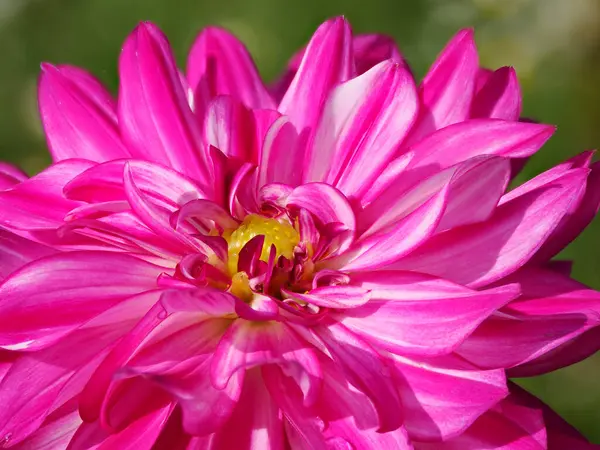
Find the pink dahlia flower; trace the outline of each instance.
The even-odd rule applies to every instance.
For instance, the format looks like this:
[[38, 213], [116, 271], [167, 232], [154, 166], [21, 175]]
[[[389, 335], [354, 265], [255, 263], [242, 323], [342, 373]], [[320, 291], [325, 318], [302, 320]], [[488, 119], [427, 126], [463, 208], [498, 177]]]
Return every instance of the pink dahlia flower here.
[[323, 24], [274, 88], [264, 86], [244, 46], [229, 33], [212, 27], [203, 31], [192, 48], [185, 75], [177, 69], [167, 40], [153, 24], [142, 23], [126, 41], [119, 60], [120, 86], [117, 101], [89, 74], [73, 67], [44, 65], [39, 86], [40, 110], [54, 164], [29, 180], [10, 166], [0, 166], [0, 277], [0, 447], [19, 449], [420, 449], [584, 449], [592, 446], [539, 401], [507, 381], [507, 377], [540, 374], [583, 359], [599, 348], [600, 295], [569, 278], [569, 263], [550, 260], [592, 220], [600, 202], [599, 171], [589, 152], [578, 156], [507, 192], [512, 173], [552, 135], [554, 127], [520, 121], [520, 92], [513, 69], [481, 70], [471, 31], [461, 31], [445, 48], [419, 87], [393, 42], [379, 35], [352, 35], [348, 23], [339, 17]]

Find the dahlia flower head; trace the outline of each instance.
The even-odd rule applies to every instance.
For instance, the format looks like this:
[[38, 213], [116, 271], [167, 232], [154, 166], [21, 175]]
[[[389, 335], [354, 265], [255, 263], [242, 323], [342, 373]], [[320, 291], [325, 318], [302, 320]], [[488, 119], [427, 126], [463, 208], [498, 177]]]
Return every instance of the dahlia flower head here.
[[582, 153], [511, 190], [507, 187], [524, 162], [552, 136], [555, 127], [520, 119], [521, 95], [513, 68], [481, 69], [471, 29], [460, 31], [448, 44], [419, 85], [390, 37], [353, 34], [345, 18], [335, 18], [322, 24], [275, 85], [264, 85], [244, 45], [225, 29], [207, 28], [200, 33], [191, 50], [185, 73], [177, 68], [167, 38], [151, 23], [141, 23], [125, 41], [119, 60], [119, 89], [116, 101], [92, 75], [72, 66], [42, 64], [38, 106], [54, 164], [30, 179], [6, 163], [0, 167], [0, 406], [0, 448], [27, 449], [281, 450], [286, 449], [459, 450], [482, 449], [586, 449], [594, 447], [543, 403], [506, 379], [544, 373], [577, 362], [599, 348], [600, 294], [569, 278], [570, 262], [551, 259], [590, 223], [600, 205], [600, 176], [591, 152]]

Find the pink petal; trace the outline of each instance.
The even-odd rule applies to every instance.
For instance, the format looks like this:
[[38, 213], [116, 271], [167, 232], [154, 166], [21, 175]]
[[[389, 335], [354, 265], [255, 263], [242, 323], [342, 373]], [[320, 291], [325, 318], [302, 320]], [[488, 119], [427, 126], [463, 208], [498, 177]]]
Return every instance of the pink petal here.
[[476, 76], [479, 68], [477, 51], [471, 28], [458, 32], [447, 45], [430, 69], [419, 88], [419, 94], [422, 106], [418, 120], [409, 137], [409, 142], [413, 143], [418, 141], [428, 134], [452, 124], [466, 120], [469, 114], [475, 87]]
[[302, 168], [304, 164], [304, 157], [303, 144], [299, 139], [298, 134], [288, 117], [282, 116], [274, 122], [265, 136], [260, 155], [258, 174], [257, 189], [271, 183], [284, 183], [293, 187], [298, 186], [302, 180]]
[[390, 60], [399, 65], [407, 67], [407, 65], [397, 46], [393, 37], [381, 34], [360, 34], [353, 37], [353, 49], [357, 75], [362, 74], [383, 61]]
[[360, 198], [368, 189], [394, 156], [399, 145], [404, 139], [416, 117], [418, 102], [416, 90], [412, 76], [407, 70], [388, 60], [379, 64], [361, 76], [347, 82], [333, 90], [325, 105], [323, 116], [317, 129], [310, 158], [308, 164], [308, 172], [303, 175], [306, 181], [325, 181], [339, 188], [346, 196]]
[[450, 126], [431, 134], [410, 148], [414, 152], [415, 156], [411, 165], [413, 169], [418, 167], [424, 170], [435, 168], [445, 168], [472, 157], [480, 155], [494, 155], [515, 158], [527, 157], [538, 151], [554, 132], [555, 127], [542, 124], [519, 122], [512, 122], [496, 119], [473, 119]]
[[[419, 445], [418, 450], [473, 450], [490, 449], [505, 450], [545, 450], [553, 447], [546, 447], [546, 431], [542, 414], [539, 407], [528, 402], [524, 402], [512, 394], [488, 412], [484, 414], [469, 428], [461, 435], [447, 441]], [[567, 449], [572, 447], [559, 447], [555, 450]]]
[[127, 157], [131, 154], [120, 138], [114, 101], [98, 80], [79, 69], [43, 64], [38, 92], [40, 112], [50, 151], [54, 161], [72, 158], [82, 158], [99, 162]]
[[408, 167], [414, 156], [413, 152], [408, 152], [391, 161], [379, 176], [362, 196], [361, 201], [361, 206], [364, 208], [374, 201], [396, 181], [400, 179], [402, 175]]
[[342, 223], [347, 230], [356, 230], [356, 224], [353, 209], [343, 194], [336, 189], [324, 183], [309, 183], [298, 186], [290, 193], [286, 200], [286, 206], [293, 206], [307, 210], [324, 225], [332, 223]]
[[351, 275], [351, 283], [370, 291], [371, 300], [365, 305], [336, 314], [335, 318], [352, 331], [370, 342], [375, 346], [398, 354], [437, 355], [451, 352], [462, 343], [477, 326], [499, 308], [519, 296], [519, 291], [515, 285], [480, 291], [473, 291], [445, 280], [408, 272], [381, 271], [356, 273]]
[[28, 179], [28, 177], [25, 173], [15, 166], [9, 163], [4, 162], [0, 162], [0, 190], [7, 189], [19, 183]]
[[108, 434], [105, 430], [101, 429], [99, 424], [84, 424], [75, 435], [67, 448], [69, 450], [86, 450], [90, 449], [99, 450], [110, 450], [114, 449], [125, 450], [151, 450], [157, 438], [160, 434], [167, 422], [173, 408], [173, 405], [168, 404], [139, 418], [124, 429], [114, 434]]
[[370, 301], [371, 298], [369, 290], [354, 286], [326, 286], [313, 289], [305, 293], [298, 293], [282, 289], [283, 294], [292, 298], [298, 299], [304, 302], [326, 308], [340, 309], [355, 308], [361, 306]]
[[233, 97], [227, 96], [217, 96], [210, 104], [204, 122], [204, 137], [206, 146], [214, 146], [230, 158], [235, 158], [243, 162], [257, 163], [260, 147], [262, 143], [256, 131], [256, 125], [253, 111], [249, 110], [239, 101]]
[[252, 322], [239, 319], [233, 323], [221, 340], [215, 352], [211, 370], [211, 379], [214, 386], [219, 389], [224, 388], [236, 371], [266, 364], [278, 364], [288, 373], [292, 373], [297, 382], [304, 392], [305, 402], [309, 404], [315, 401], [321, 377], [321, 371], [314, 351], [309, 344], [301, 340], [289, 327], [282, 323], [272, 322], [266, 322], [258, 327]]
[[106, 350], [118, 339], [131, 328], [140, 315], [158, 298], [155, 294], [145, 294], [124, 301], [96, 317], [61, 341], [50, 347], [22, 356], [14, 363], [2, 382], [0, 393], [0, 404], [7, 406], [0, 410], [0, 437], [11, 433], [13, 442], [18, 442], [36, 430], [46, 416], [79, 393], [89, 377], [106, 354]]
[[260, 372], [256, 370], [249, 370], [244, 379], [244, 385], [236, 407], [230, 419], [214, 436], [211, 442], [211, 449], [218, 450], [228, 450], [232, 449], [247, 450], [258, 449], [285, 450], [283, 422], [278, 408], [266, 388]]
[[34, 261], [13, 274], [0, 285], [0, 330], [0, 344], [3, 348], [14, 349], [35, 349], [44, 348], [93, 317], [126, 298], [136, 294], [156, 288], [156, 280], [162, 269], [131, 256], [119, 253], [86, 251], [82, 252], [61, 253]]
[[388, 364], [368, 343], [339, 323], [331, 323], [326, 326], [315, 327], [312, 331], [323, 343], [329, 351], [334, 361], [343, 372], [350, 383], [360, 389], [372, 402], [377, 412], [378, 420], [378, 431], [384, 433], [398, 429], [402, 424], [401, 412], [402, 408], [400, 398]]
[[54, 249], [18, 236], [8, 231], [0, 229], [0, 281], [2, 281], [10, 274], [26, 264], [43, 257], [56, 253]]
[[526, 263], [554, 229], [567, 211], [571, 202], [583, 190], [588, 169], [575, 169], [558, 179], [498, 207], [490, 219], [481, 223], [459, 227], [433, 237], [427, 243], [407, 257], [393, 265], [393, 269], [413, 270], [431, 274], [463, 284], [474, 286], [482, 286], [510, 274]]
[[496, 118], [511, 121], [517, 121], [521, 113], [521, 93], [516, 73], [512, 67], [502, 67], [491, 74], [485, 83], [474, 97], [470, 116], [473, 118]]
[[338, 17], [330, 20], [321, 25], [314, 34], [308, 46], [295, 76], [280, 103], [278, 109], [282, 114], [288, 116], [299, 132], [306, 128], [314, 128], [319, 120], [324, 103], [330, 92], [336, 85], [349, 79], [353, 72], [352, 41], [350, 26], [346, 20]]
[[0, 209], [0, 225], [14, 231], [15, 229], [28, 230], [43, 228], [54, 229], [62, 224], [64, 216], [71, 210], [80, 205], [80, 203], [64, 198], [62, 191], [64, 186], [68, 181], [93, 165], [90, 161], [72, 159], [54, 164], [39, 174], [17, 185], [13, 188], [0, 192], [0, 201], [4, 207]]
[[119, 61], [120, 83], [118, 111], [120, 129], [124, 139], [130, 148], [134, 157], [151, 160], [171, 167], [196, 179], [207, 192], [214, 192], [212, 163], [208, 153], [202, 146], [200, 129], [189, 106], [167, 39], [157, 27], [149, 23], [141, 23], [125, 42]]
[[192, 200], [207, 197], [195, 181], [167, 167], [146, 161], [129, 159], [108, 162], [96, 165], [76, 176], [65, 185], [64, 193], [67, 198], [91, 203], [126, 200], [127, 196], [125, 192], [123, 172], [127, 164], [132, 172], [137, 187], [143, 192], [167, 207], [175, 209]]
[[[461, 355], [481, 367], [490, 368], [508, 368], [517, 366], [516, 371], [522, 371], [518, 366], [530, 363], [539, 370], [543, 367], [544, 372], [557, 369], [589, 355], [581, 355], [577, 352], [553, 352], [600, 324], [600, 294], [557, 272], [535, 268], [523, 268], [508, 279], [519, 284], [524, 297], [510, 304], [498, 314], [489, 318], [468, 338], [458, 350]], [[498, 351], [489, 352], [489, 348], [494, 348]], [[531, 369], [524, 369], [530, 374]]]
[[206, 79], [211, 96], [224, 95], [230, 95], [250, 108], [275, 109], [275, 104], [264, 86], [254, 63], [249, 53], [242, 43], [232, 34], [224, 29], [213, 27], [207, 27], [197, 37], [189, 53], [187, 63], [187, 76], [192, 88], [196, 89], [201, 80]]
[[405, 425], [411, 438], [421, 441], [440, 441], [458, 435], [470, 426], [475, 420], [507, 395], [506, 380], [503, 370], [482, 371], [454, 356], [421, 360], [412, 360], [404, 357], [394, 356], [399, 380], [399, 387], [405, 413]]
[[448, 196], [448, 187], [446, 186], [409, 214], [395, 223], [393, 228], [382, 231], [360, 240], [352, 246], [344, 253], [326, 262], [327, 267], [338, 268], [348, 271], [354, 271], [380, 267], [398, 260], [412, 251], [430, 238], [438, 226], [443, 215]]

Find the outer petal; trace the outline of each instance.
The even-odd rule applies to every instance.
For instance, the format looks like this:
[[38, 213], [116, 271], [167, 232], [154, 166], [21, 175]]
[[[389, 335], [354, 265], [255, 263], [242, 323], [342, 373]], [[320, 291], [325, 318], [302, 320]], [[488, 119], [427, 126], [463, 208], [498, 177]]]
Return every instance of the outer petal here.
[[369, 188], [395, 154], [398, 146], [407, 134], [416, 116], [418, 103], [416, 90], [412, 76], [407, 70], [390, 61], [386, 61], [379, 64], [364, 74], [336, 88], [327, 101], [321, 121], [317, 130], [304, 179], [308, 181], [325, 181], [339, 188], [346, 196], [360, 198]]
[[294, 378], [304, 391], [305, 402], [310, 403], [315, 401], [321, 377], [321, 370], [313, 350], [308, 343], [304, 342], [285, 324], [273, 322], [267, 322], [259, 325], [239, 318], [230, 328], [220, 342], [216, 350], [211, 370], [211, 377], [213, 385], [221, 390], [234, 373], [241, 369], [267, 364], [278, 364], [287, 371], [294, 374]]
[[473, 30], [465, 29], [456, 34], [446, 47], [432, 66], [420, 86], [419, 91], [422, 106], [417, 123], [413, 129], [409, 138], [410, 143], [416, 142], [433, 131], [438, 130], [454, 123], [461, 122], [468, 118], [475, 87], [476, 76], [479, 69], [477, 51], [473, 37]]
[[90, 161], [72, 159], [54, 164], [39, 174], [17, 185], [13, 188], [0, 192], [0, 201], [4, 207], [0, 209], [0, 225], [12, 230], [29, 230], [46, 228], [55, 229], [63, 223], [64, 216], [71, 210], [77, 207], [80, 203], [64, 198], [62, 191], [64, 186], [68, 181], [93, 165]]
[[332, 323], [326, 326], [314, 327], [313, 332], [324, 344], [331, 354], [333, 360], [341, 369], [350, 383], [357, 387], [370, 398], [377, 412], [378, 420], [378, 431], [383, 433], [398, 429], [402, 423], [401, 413], [402, 409], [400, 397], [388, 366], [389, 362], [383, 359], [368, 343], [339, 323]]
[[54, 249], [18, 236], [8, 231], [0, 229], [0, 281], [3, 281], [9, 274], [34, 260], [47, 256], [56, 252]]
[[411, 168], [421, 168], [420, 177], [426, 169], [444, 168], [478, 155], [494, 155], [515, 158], [527, 157], [538, 151], [553, 133], [556, 127], [542, 124], [519, 122], [511, 122], [495, 119], [474, 119], [450, 126], [433, 133], [410, 148], [416, 154], [411, 164]]
[[496, 310], [518, 296], [520, 291], [514, 285], [483, 291], [474, 291], [444, 280], [408, 272], [381, 271], [351, 274], [351, 283], [369, 290], [371, 299], [367, 304], [354, 309], [342, 311], [334, 317], [355, 333], [366, 339], [375, 346], [401, 355], [410, 354], [431, 355], [448, 353], [460, 345], [478, 325]]
[[190, 50], [187, 62], [187, 76], [192, 89], [197, 89], [199, 83], [204, 79], [212, 96], [223, 95], [230, 95], [250, 108], [275, 109], [275, 104], [263, 84], [259, 74], [250, 55], [242, 43], [232, 34], [226, 30], [214, 27], [207, 27], [199, 35]]
[[215, 192], [212, 161], [207, 149], [202, 148], [201, 133], [189, 105], [167, 40], [158, 28], [149, 23], [141, 23], [125, 42], [119, 63], [120, 85], [118, 111], [121, 131], [132, 152], [133, 156], [165, 164], [200, 181], [207, 192]]
[[247, 450], [259, 449], [280, 450], [285, 450], [283, 422], [279, 409], [271, 397], [258, 370], [249, 370], [245, 377], [242, 391], [236, 407], [229, 421], [216, 433], [211, 441], [211, 450], [228, 450], [232, 449]]
[[399, 387], [405, 413], [405, 425], [411, 438], [420, 441], [433, 441], [446, 440], [461, 433], [472, 424], [475, 420], [508, 394], [505, 376], [503, 370], [481, 371], [460, 359], [453, 356], [427, 360], [412, 360], [394, 355], [398, 377]]
[[408, 67], [395, 42], [393, 37], [381, 34], [360, 34], [353, 37], [353, 49], [357, 75], [364, 73], [382, 61], [391, 60], [395, 63], [403, 66]]
[[[517, 366], [514, 371], [521, 372], [520, 365], [531, 363], [541, 372], [554, 370], [589, 355], [580, 355], [575, 359], [577, 352], [566, 352], [553, 355], [552, 351], [574, 340], [592, 328], [600, 325], [600, 294], [569, 278], [553, 271], [536, 268], [523, 268], [508, 279], [519, 284], [524, 297], [510, 304], [500, 313], [489, 318], [464, 343], [458, 351], [462, 356], [481, 367], [488, 368], [508, 368]], [[530, 375], [537, 372], [530, 372], [526, 369], [524, 374]], [[490, 353], [490, 347], [498, 350]], [[540, 359], [544, 362], [537, 366]]]
[[41, 117], [50, 150], [54, 161], [72, 158], [82, 158], [94, 161], [103, 161], [128, 157], [130, 153], [119, 135], [114, 101], [101, 84], [95, 78], [81, 70], [47, 64], [43, 64], [38, 92]]
[[19, 183], [28, 179], [27, 175], [17, 167], [5, 162], [0, 162], [0, 190], [7, 189]]
[[87, 251], [83, 252], [62, 253], [37, 260], [11, 275], [0, 287], [0, 346], [9, 349], [38, 349], [49, 345], [78, 326], [120, 301], [126, 298], [144, 291], [155, 289], [157, 277], [163, 269], [130, 256], [116, 253]]
[[562, 447], [554, 449], [546, 446], [547, 437], [542, 414], [539, 407], [523, 401], [511, 395], [488, 412], [484, 414], [470, 427], [462, 435], [441, 443], [419, 444], [417, 450], [478, 450], [485, 449], [510, 450], [544, 450], [548, 449], [557, 450], [567, 449], [572, 447]]
[[515, 70], [511, 67], [502, 67], [491, 74], [485, 83], [476, 94], [471, 107], [471, 112], [470, 116], [473, 118], [495, 118], [513, 121], [517, 121], [521, 113], [521, 93]]
[[303, 57], [298, 70], [287, 91], [280, 102], [278, 109], [282, 114], [287, 115], [300, 133], [306, 128], [314, 128], [320, 116], [325, 101], [331, 90], [338, 84], [349, 79], [352, 74], [353, 68], [351, 32], [348, 22], [343, 18], [335, 18], [324, 23], [317, 29], [310, 42]]
[[394, 265], [394, 269], [414, 270], [442, 277], [462, 284], [481, 286], [499, 279], [515, 271], [527, 262], [557, 225], [568, 209], [571, 202], [584, 189], [587, 169], [575, 169], [562, 177], [500, 206], [488, 221], [481, 223], [457, 228], [435, 236], [419, 249]]

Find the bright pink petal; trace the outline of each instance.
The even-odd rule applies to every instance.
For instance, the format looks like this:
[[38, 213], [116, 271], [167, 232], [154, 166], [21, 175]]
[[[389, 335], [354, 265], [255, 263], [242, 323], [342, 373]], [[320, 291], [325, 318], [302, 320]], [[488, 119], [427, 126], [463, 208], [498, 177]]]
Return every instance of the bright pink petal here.
[[299, 139], [298, 133], [287, 117], [283, 116], [275, 121], [268, 131], [265, 137], [260, 154], [260, 158], [258, 172], [257, 189], [271, 183], [284, 183], [293, 187], [298, 186], [302, 180], [302, 168], [304, 164], [304, 157], [303, 144]]
[[357, 273], [351, 275], [351, 283], [357, 285], [370, 292], [371, 300], [365, 305], [336, 314], [336, 318], [348, 328], [370, 342], [375, 346], [395, 353], [429, 355], [448, 353], [460, 345], [478, 325], [496, 310], [518, 296], [520, 291], [514, 285], [483, 291], [474, 291], [444, 280], [414, 273], [382, 271]]
[[394, 262], [411, 252], [432, 236], [438, 226], [443, 215], [448, 196], [448, 190], [447, 185], [412, 212], [395, 223], [393, 227], [374, 234], [358, 241], [344, 253], [326, 262], [327, 267], [340, 268], [346, 271], [355, 271], [381, 267]]
[[398, 429], [402, 424], [401, 407], [401, 401], [387, 361], [383, 359], [372, 346], [344, 326], [338, 323], [331, 323], [326, 326], [315, 327], [313, 331], [329, 350], [334, 361], [344, 373], [349, 382], [361, 390], [372, 401], [377, 413], [379, 423], [377, 428], [379, 432], [388, 432]]
[[353, 49], [357, 75], [362, 74], [383, 61], [390, 60], [399, 65], [406, 66], [406, 63], [397, 46], [393, 38], [389, 36], [381, 34], [360, 34], [353, 37]]
[[272, 322], [257, 326], [255, 323], [239, 319], [233, 323], [221, 340], [216, 350], [211, 370], [211, 378], [214, 386], [223, 389], [236, 371], [266, 364], [277, 364], [290, 373], [294, 373], [294, 377], [303, 390], [307, 404], [315, 401], [321, 377], [320, 367], [314, 351], [309, 344], [301, 340], [289, 327], [282, 323]]
[[433, 441], [446, 440], [463, 432], [479, 417], [508, 394], [505, 375], [502, 370], [482, 371], [454, 356], [424, 360], [413, 360], [398, 356], [394, 356], [405, 417], [405, 425], [411, 438], [421, 441]]
[[157, 27], [149, 23], [141, 23], [125, 42], [119, 63], [120, 81], [118, 112], [121, 132], [134, 157], [151, 160], [169, 166], [198, 180], [208, 192], [214, 192], [215, 188], [212, 184], [213, 167], [207, 150], [202, 146], [200, 129], [189, 106], [167, 39]]
[[54, 249], [18, 236], [8, 231], [0, 229], [0, 281], [2, 281], [11, 273], [15, 271], [31, 261], [50, 255], [56, 252]]
[[287, 115], [300, 133], [303, 129], [315, 127], [319, 119], [324, 103], [330, 92], [336, 85], [349, 79], [353, 72], [352, 41], [350, 26], [344, 18], [335, 18], [324, 23], [315, 32], [308, 46], [295, 76], [280, 103], [278, 109], [282, 114]]
[[[575, 352], [552, 352], [571, 342], [592, 328], [600, 325], [600, 294], [565, 276], [552, 271], [535, 268], [525, 268], [508, 277], [510, 281], [518, 283], [524, 297], [510, 304], [498, 314], [491, 317], [482, 324], [457, 351], [462, 356], [481, 367], [490, 368], [508, 368], [515, 367], [514, 372], [521, 372], [520, 366], [530, 363], [539, 370], [543, 368], [542, 372], [551, 371], [572, 363], [588, 355]], [[523, 374], [529, 375], [536, 372], [525, 368]], [[489, 348], [498, 350], [490, 353]]]
[[136, 294], [156, 288], [156, 279], [163, 269], [128, 255], [116, 253], [87, 251], [81, 252], [62, 253], [37, 260], [11, 275], [0, 287], [0, 344], [3, 348], [14, 349], [38, 349], [50, 345], [59, 338], [98, 314], [126, 298]]
[[356, 224], [353, 209], [343, 194], [336, 189], [324, 183], [309, 183], [298, 186], [290, 193], [286, 200], [286, 206], [293, 206], [307, 210], [324, 225], [335, 223], [342, 223], [347, 230], [356, 230]]
[[562, 447], [554, 449], [546, 446], [547, 435], [541, 410], [537, 405], [533, 405], [529, 402], [524, 402], [512, 394], [483, 415], [461, 435], [447, 441], [427, 444], [419, 444], [418, 450], [479, 450], [484, 449], [507, 450], [544, 450], [548, 449], [557, 450], [567, 449], [572, 447]]
[[282, 450], [286, 448], [284, 444], [285, 439], [282, 419], [278, 408], [266, 388], [260, 372], [256, 370], [249, 370], [245, 377], [243, 388], [235, 409], [230, 419], [214, 436], [211, 442], [211, 450], [228, 450], [232, 449], [247, 450], [259, 449]]
[[4, 207], [0, 209], [0, 225], [12, 230], [30, 230], [44, 228], [54, 229], [62, 224], [64, 216], [71, 210], [80, 205], [80, 203], [65, 198], [62, 191], [65, 184], [70, 180], [92, 166], [90, 161], [72, 159], [54, 164], [39, 174], [17, 185], [13, 188], [0, 192], [0, 201]]
[[0, 190], [7, 189], [19, 183], [28, 179], [28, 177], [23, 171], [9, 163], [4, 162], [0, 162]]
[[475, 87], [476, 76], [479, 68], [477, 51], [473, 37], [473, 30], [468, 29], [458, 32], [447, 45], [430, 69], [419, 88], [419, 94], [422, 106], [418, 120], [408, 140], [412, 143], [416, 142], [428, 134], [452, 124], [466, 120], [469, 114]]
[[411, 168], [421, 168], [422, 171], [434, 168], [444, 168], [478, 155], [494, 155], [515, 158], [527, 157], [539, 150], [555, 131], [555, 127], [542, 124], [519, 122], [512, 122], [496, 119], [473, 119], [450, 126], [433, 133], [410, 148], [416, 154], [411, 164]]
[[275, 109], [275, 104], [263, 84], [257, 69], [250, 55], [244, 45], [232, 34], [226, 30], [215, 27], [207, 27], [200, 33], [189, 52], [187, 63], [187, 75], [191, 88], [196, 89], [202, 80], [207, 84], [211, 96], [224, 95], [230, 95], [250, 108]]
[[282, 290], [285, 295], [320, 307], [338, 309], [355, 308], [361, 306], [370, 301], [371, 298], [369, 290], [354, 286], [325, 286], [313, 289], [304, 294], [290, 291]]
[[393, 265], [394, 269], [414, 270], [442, 277], [465, 285], [482, 286], [510, 274], [526, 263], [554, 229], [565, 214], [574, 198], [584, 189], [587, 169], [575, 169], [562, 177], [500, 206], [487, 221], [477, 224], [463, 226], [435, 236], [409, 256]]
[[128, 157], [130, 153], [120, 137], [117, 121], [115, 103], [103, 86], [92, 76], [80, 70], [43, 64], [38, 93], [41, 117], [50, 150], [54, 161], [72, 158], [81, 158], [99, 162]]
[[204, 122], [204, 134], [205, 144], [207, 148], [212, 145], [231, 158], [235, 158], [242, 162], [257, 163], [260, 147], [262, 143], [256, 131], [255, 117], [252, 111], [248, 109], [238, 100], [230, 96], [217, 96], [210, 104]]
[[379, 64], [364, 74], [336, 88], [329, 97], [325, 105], [323, 116], [317, 129], [304, 180], [309, 181], [325, 181], [339, 188], [346, 196], [360, 198], [369, 188], [393, 157], [416, 117], [418, 102], [416, 90], [412, 76], [407, 70], [389, 61]]
[[513, 121], [517, 121], [521, 113], [521, 93], [516, 73], [512, 67], [502, 67], [493, 73], [474, 97], [470, 115], [473, 118], [495, 118]]

